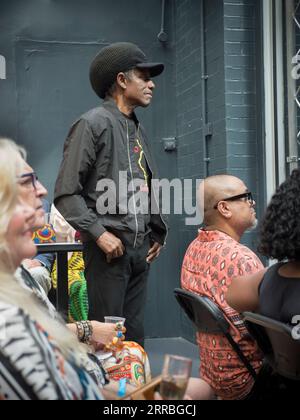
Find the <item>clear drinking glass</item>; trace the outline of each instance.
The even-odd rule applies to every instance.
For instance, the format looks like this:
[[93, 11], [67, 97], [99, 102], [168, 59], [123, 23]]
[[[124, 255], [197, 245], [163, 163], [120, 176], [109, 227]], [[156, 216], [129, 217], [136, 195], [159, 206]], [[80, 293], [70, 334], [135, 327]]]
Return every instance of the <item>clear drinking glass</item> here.
[[165, 355], [163, 368], [162, 373], [162, 378], [160, 388], [160, 393], [163, 399], [168, 400], [182, 400], [185, 394], [191, 372], [192, 365], [192, 361], [191, 359], [173, 355], [169, 355]]

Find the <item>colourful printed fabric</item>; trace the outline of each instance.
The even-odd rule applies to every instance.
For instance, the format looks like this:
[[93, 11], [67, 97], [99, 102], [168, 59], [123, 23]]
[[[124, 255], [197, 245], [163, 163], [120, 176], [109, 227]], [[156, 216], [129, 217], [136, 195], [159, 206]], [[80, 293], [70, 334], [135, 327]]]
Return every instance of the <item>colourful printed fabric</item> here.
[[81, 365], [73, 360], [65, 358], [56, 344], [42, 327], [28, 316], [24, 311], [10, 304], [0, 302], [0, 315], [1, 319], [0, 328], [0, 400], [99, 400], [103, 399], [99, 388], [94, 380]]
[[[256, 344], [250, 336], [239, 314], [227, 305], [225, 295], [233, 278], [257, 272], [263, 269], [263, 265], [255, 254], [249, 249], [222, 232], [200, 230], [199, 235], [189, 247], [185, 256], [182, 269], [181, 283], [183, 288], [190, 291], [211, 298], [222, 309], [231, 325], [230, 333], [248, 358], [255, 370], [259, 371], [262, 364], [262, 356]], [[200, 376], [211, 385], [217, 395], [224, 399], [243, 399], [249, 394], [253, 386], [253, 379], [226, 339], [220, 335], [202, 334], [197, 334], [197, 340], [199, 345], [201, 365]]]
[[56, 235], [52, 226], [52, 225], [47, 224], [42, 228], [34, 232], [33, 236], [33, 240], [35, 244], [46, 244], [55, 243], [56, 241]]
[[[87, 285], [86, 280], [84, 274], [84, 263], [83, 259], [82, 252], [75, 252], [71, 254], [71, 257], [68, 262], [68, 275], [69, 297], [69, 321], [72, 322], [80, 321], [88, 319], [88, 300]], [[57, 286], [57, 266], [56, 261], [51, 274], [53, 287], [56, 288]]]
[[103, 362], [103, 366], [111, 380], [118, 381], [123, 378], [126, 378], [128, 384], [138, 387], [143, 385], [151, 380], [151, 375], [150, 366], [147, 354], [143, 348], [138, 344], [134, 342], [124, 342], [121, 350], [117, 352], [110, 358]]
[[[59, 314], [49, 300], [44, 290], [35, 280], [27, 270], [23, 267], [20, 267], [15, 274], [16, 279], [21, 286], [22, 287], [33, 293], [38, 300], [48, 311], [51, 318], [55, 319], [60, 322], [63, 322]], [[93, 355], [89, 354], [89, 359], [84, 360], [84, 366], [85, 368], [98, 384], [101, 387], [106, 384], [106, 376], [103, 370], [102, 365], [97, 358], [95, 359]]]
[[[121, 350], [109, 359], [101, 362], [108, 375], [110, 380], [117, 381], [122, 378], [126, 378], [128, 383], [134, 386], [141, 386], [151, 380], [150, 364], [145, 350], [135, 342], [124, 342]], [[87, 286], [84, 274], [84, 264], [81, 252], [73, 253], [69, 263], [69, 316], [70, 322], [79, 321], [88, 319], [88, 303]], [[56, 286], [56, 264], [52, 273], [53, 282]]]

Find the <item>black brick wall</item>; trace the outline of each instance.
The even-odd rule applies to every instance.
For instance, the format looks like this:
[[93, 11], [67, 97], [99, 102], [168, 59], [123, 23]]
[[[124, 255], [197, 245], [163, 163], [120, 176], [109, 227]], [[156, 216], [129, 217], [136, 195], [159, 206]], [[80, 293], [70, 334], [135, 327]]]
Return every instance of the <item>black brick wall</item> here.
[[[256, 71], [257, 55], [257, 33], [259, 24], [256, 19], [259, 3], [255, 0], [204, 0], [205, 55], [207, 80], [207, 93], [206, 108], [207, 121], [213, 125], [213, 135], [208, 141], [208, 154], [210, 161], [208, 169], [209, 175], [220, 173], [230, 173], [243, 179], [257, 197], [260, 179], [258, 143], [260, 142], [260, 132], [257, 125], [257, 75]], [[179, 177], [184, 178], [201, 179], [204, 175], [202, 104], [201, 61], [201, 2], [194, 0], [176, 0], [176, 81], [178, 156]], [[182, 248], [179, 254], [183, 259], [185, 248], [196, 237], [198, 227], [186, 227], [183, 218], [179, 227]], [[183, 335], [187, 338], [192, 338], [193, 334], [191, 327], [184, 317], [182, 321]], [[255, 249], [255, 233], [245, 235], [243, 242]]]

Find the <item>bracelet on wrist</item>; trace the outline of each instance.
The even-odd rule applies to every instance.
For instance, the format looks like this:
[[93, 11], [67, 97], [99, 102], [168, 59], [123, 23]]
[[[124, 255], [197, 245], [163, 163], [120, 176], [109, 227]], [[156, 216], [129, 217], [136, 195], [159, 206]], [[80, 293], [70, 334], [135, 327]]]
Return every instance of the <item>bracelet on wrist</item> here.
[[83, 342], [83, 341], [85, 337], [85, 332], [82, 322], [77, 322], [75, 323], [77, 330], [77, 336], [79, 341], [82, 342]]

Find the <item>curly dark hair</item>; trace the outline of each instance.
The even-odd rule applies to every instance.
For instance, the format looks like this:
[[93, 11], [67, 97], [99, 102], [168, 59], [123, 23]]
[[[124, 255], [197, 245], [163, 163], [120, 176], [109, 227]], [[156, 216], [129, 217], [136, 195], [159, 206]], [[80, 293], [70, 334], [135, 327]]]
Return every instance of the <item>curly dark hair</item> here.
[[258, 249], [264, 256], [282, 261], [286, 259], [291, 260], [296, 260], [300, 261], [300, 170], [294, 170], [290, 177], [278, 187], [276, 192], [272, 198], [266, 212], [260, 228], [260, 241]]

